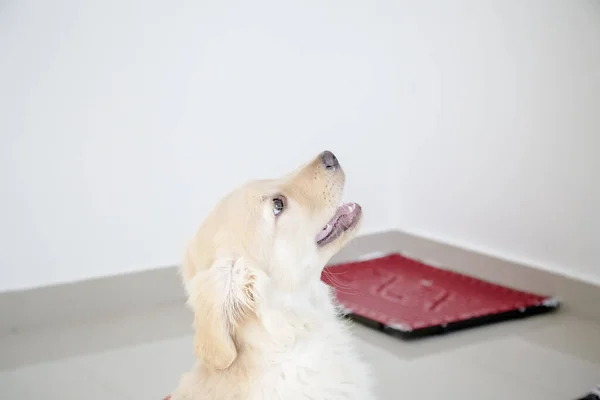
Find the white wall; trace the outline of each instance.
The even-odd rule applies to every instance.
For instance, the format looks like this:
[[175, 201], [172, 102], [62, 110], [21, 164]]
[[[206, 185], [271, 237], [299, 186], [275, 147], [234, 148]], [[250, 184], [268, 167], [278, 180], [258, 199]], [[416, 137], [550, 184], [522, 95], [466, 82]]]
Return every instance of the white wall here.
[[403, 121], [409, 151], [399, 160], [399, 186], [401, 202], [398, 227], [435, 239], [536, 266], [567, 275], [600, 283], [600, 4], [596, 1], [555, 1], [479, 2], [479, 6], [459, 7], [453, 2], [439, 0], [438, 8], [409, 13], [411, 34], [398, 40], [419, 48], [408, 55], [418, 93], [411, 106], [411, 121]]
[[281, 174], [326, 147], [337, 152], [349, 175], [347, 198], [360, 201], [367, 212], [363, 233], [399, 228], [600, 282], [599, 216], [600, 90], [600, 9], [592, 1], [482, 2], [375, 2], [343, 1], [268, 2], [190, 1], [174, 3], [106, 0], [102, 2], [66, 0], [5, 2], [0, 9], [0, 243], [0, 291], [38, 286], [178, 263], [184, 243], [219, 196], [245, 179]]

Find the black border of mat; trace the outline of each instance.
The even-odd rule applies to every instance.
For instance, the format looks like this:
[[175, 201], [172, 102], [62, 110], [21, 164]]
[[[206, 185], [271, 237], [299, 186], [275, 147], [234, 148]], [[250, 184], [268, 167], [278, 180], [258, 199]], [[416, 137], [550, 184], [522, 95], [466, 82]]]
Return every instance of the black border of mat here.
[[463, 330], [471, 328], [484, 326], [507, 321], [522, 319], [555, 311], [560, 308], [560, 304], [556, 299], [548, 298], [541, 304], [522, 308], [518, 308], [500, 313], [496, 313], [458, 321], [411, 330], [400, 330], [374, 320], [352, 313], [345, 316], [360, 324], [386, 333], [404, 339], [416, 339], [449, 333]]

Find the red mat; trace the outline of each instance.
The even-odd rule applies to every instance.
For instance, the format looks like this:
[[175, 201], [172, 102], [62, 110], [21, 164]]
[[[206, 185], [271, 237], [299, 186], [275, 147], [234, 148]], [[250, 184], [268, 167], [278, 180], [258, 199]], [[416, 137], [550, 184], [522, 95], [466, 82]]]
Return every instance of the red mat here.
[[512, 319], [520, 318], [553, 310], [558, 307], [558, 302], [550, 297], [520, 291], [483, 281], [469, 276], [434, 267], [398, 254], [393, 254], [381, 258], [327, 267], [321, 277], [324, 282], [336, 288], [337, 297], [347, 314], [362, 322], [375, 326], [380, 329], [395, 332], [405, 337], [422, 336]]

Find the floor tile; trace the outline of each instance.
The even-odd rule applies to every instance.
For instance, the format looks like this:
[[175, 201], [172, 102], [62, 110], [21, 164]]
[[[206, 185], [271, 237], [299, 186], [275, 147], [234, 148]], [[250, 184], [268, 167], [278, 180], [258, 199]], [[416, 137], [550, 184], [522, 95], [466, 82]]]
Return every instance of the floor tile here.
[[15, 400], [79, 400], [83, 399], [90, 400], [131, 400], [131, 398], [109, 386], [99, 383], [79, 369], [70, 360], [57, 362], [34, 365], [1, 372], [0, 377], [1, 398]]
[[584, 320], [574, 317], [567, 317], [559, 324], [555, 324], [531, 331], [520, 334], [520, 336], [529, 342], [564, 353], [573, 355], [600, 365], [600, 323]]
[[190, 312], [182, 306], [172, 306], [153, 310], [147, 313], [137, 315], [118, 317], [113, 317], [84, 324], [79, 324], [57, 328], [15, 333], [0, 337], [0, 371], [27, 365], [57, 360], [144, 343], [190, 334], [192, 317]]
[[[388, 349], [380, 348], [376, 351], [371, 351], [369, 359], [377, 382], [376, 390], [379, 400], [394, 400], [403, 398], [412, 399], [475, 399], [504, 400], [508, 399], [547, 400], [565, 400], [550, 390], [543, 390], [513, 377], [498, 373], [494, 370], [476, 365], [457, 357], [451, 352], [447, 352], [405, 360], [393, 355]], [[380, 347], [371, 340], [367, 342], [360, 338], [359, 349], [367, 344], [371, 347]]]
[[480, 368], [454, 359], [443, 360], [436, 357], [432, 357], [427, 359], [415, 361], [404, 374], [395, 379], [406, 381], [406, 387], [403, 392], [407, 398], [434, 399], [475, 399], [504, 400], [508, 399], [547, 400], [563, 400], [563, 398], [548, 391], [541, 390], [511, 377], [506, 376], [484, 368]]
[[193, 339], [190, 335], [176, 338], [147, 343], [76, 358], [72, 361], [82, 370], [99, 382], [110, 387], [115, 387], [118, 391], [126, 394], [133, 399], [161, 399], [176, 387], [182, 374], [190, 370], [193, 364]]
[[468, 363], [477, 367], [484, 368], [497, 373], [550, 392], [559, 394], [568, 399], [581, 393], [600, 382], [600, 365], [571, 354], [564, 353], [541, 346], [518, 337], [509, 337], [461, 349], [453, 352], [450, 356]]

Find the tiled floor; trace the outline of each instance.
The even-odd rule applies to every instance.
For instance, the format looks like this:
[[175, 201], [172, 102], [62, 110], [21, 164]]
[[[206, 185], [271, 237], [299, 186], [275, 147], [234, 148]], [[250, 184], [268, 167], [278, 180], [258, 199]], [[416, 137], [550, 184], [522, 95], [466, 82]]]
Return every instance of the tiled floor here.
[[[486, 327], [425, 340], [406, 342], [360, 326], [355, 327], [361, 350], [373, 366], [379, 381], [377, 390], [380, 399], [398, 400], [405, 399], [567, 400], [575, 398], [600, 382], [600, 324], [582, 320], [564, 313]], [[83, 325], [21, 333], [0, 337], [0, 399], [159, 400], [173, 388], [181, 374], [192, 365], [191, 348], [190, 315], [181, 307], [168, 307], [143, 315], [115, 318]]]

